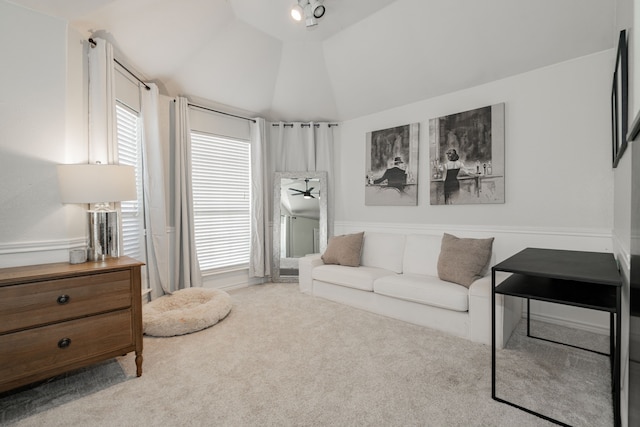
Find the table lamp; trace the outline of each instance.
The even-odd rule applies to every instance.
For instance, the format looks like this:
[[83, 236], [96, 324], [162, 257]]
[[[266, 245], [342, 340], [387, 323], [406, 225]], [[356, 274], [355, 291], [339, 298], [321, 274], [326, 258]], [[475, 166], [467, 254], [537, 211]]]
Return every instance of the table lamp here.
[[133, 166], [92, 164], [57, 165], [58, 177], [62, 203], [94, 204], [94, 208], [88, 211], [88, 248], [87, 259], [94, 261], [101, 261], [108, 257], [117, 258], [120, 254], [120, 239], [118, 211], [112, 208], [110, 203], [137, 199], [135, 171]]

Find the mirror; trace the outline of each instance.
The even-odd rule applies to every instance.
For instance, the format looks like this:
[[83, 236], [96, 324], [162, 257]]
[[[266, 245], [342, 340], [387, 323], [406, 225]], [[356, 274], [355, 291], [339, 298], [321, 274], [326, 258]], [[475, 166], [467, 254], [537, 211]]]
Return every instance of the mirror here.
[[274, 176], [273, 203], [274, 208], [273, 223], [273, 243], [272, 282], [296, 282], [298, 278], [298, 259], [312, 253], [324, 253], [327, 243], [327, 172], [276, 172]]

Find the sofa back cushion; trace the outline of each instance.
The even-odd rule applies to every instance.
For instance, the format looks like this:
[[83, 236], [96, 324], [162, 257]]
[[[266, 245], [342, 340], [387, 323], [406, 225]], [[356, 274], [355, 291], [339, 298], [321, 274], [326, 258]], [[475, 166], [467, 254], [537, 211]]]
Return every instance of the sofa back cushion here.
[[375, 233], [365, 232], [361, 261], [361, 265], [371, 267], [383, 268], [398, 273], [403, 273], [403, 257], [405, 245], [405, 235], [401, 234], [381, 233]]
[[442, 236], [430, 235], [423, 235], [415, 234], [406, 236], [406, 240], [403, 264], [403, 272], [407, 274], [414, 274], [438, 277], [437, 265], [441, 247]]

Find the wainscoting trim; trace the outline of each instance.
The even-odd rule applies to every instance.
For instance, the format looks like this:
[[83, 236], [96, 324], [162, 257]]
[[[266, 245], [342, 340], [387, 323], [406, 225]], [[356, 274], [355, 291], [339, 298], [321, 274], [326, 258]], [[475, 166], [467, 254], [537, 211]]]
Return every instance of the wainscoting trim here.
[[86, 238], [78, 238], [70, 240], [64, 239], [47, 241], [25, 242], [17, 242], [5, 244], [0, 244], [0, 255], [24, 253], [52, 251], [76, 249], [77, 248], [86, 247]]
[[353, 230], [397, 232], [409, 233], [446, 232], [450, 233], [456, 231], [489, 234], [493, 233], [510, 234], [546, 235], [555, 236], [572, 236], [590, 238], [605, 238], [610, 240], [612, 236], [611, 230], [607, 229], [552, 228], [534, 227], [516, 227], [489, 225], [491, 226], [471, 225], [429, 224], [380, 223], [376, 222], [335, 221], [335, 226], [336, 230]]

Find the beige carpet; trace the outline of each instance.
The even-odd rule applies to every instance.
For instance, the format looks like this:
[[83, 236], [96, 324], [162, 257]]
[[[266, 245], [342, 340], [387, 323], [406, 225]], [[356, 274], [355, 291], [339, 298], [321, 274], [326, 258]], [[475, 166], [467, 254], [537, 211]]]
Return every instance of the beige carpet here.
[[[136, 379], [134, 358], [130, 355], [118, 359], [127, 379], [40, 412], [25, 407], [25, 414], [12, 424], [23, 426], [332, 426], [549, 426], [548, 422], [491, 399], [490, 348], [425, 328], [390, 319], [299, 293], [296, 284], [268, 284], [230, 291], [234, 307], [228, 317], [213, 327], [193, 334], [169, 338], [145, 337], [143, 376]], [[510, 342], [510, 348], [498, 354], [498, 395], [536, 408], [576, 426], [612, 426], [609, 365], [606, 357], [522, 337], [522, 326]], [[608, 337], [534, 323], [537, 333], [576, 339], [606, 350]], [[0, 410], [15, 398], [18, 394], [0, 399]]]

